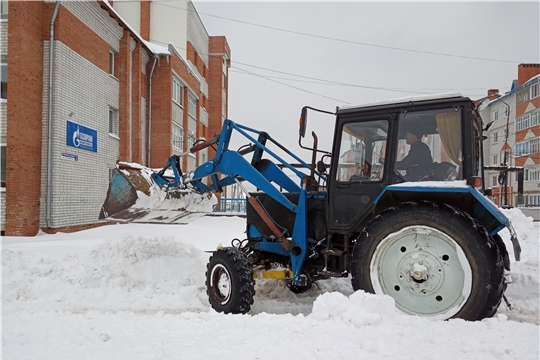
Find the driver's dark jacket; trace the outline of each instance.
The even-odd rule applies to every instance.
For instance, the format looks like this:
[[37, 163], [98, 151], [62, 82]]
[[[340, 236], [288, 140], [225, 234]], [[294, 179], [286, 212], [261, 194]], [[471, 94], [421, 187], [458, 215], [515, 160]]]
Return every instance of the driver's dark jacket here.
[[406, 173], [405, 180], [417, 180], [431, 173], [433, 165], [433, 161], [429, 147], [424, 143], [420, 141], [415, 141], [411, 146], [408, 155], [403, 160], [396, 162], [396, 170], [405, 170], [407, 174]]

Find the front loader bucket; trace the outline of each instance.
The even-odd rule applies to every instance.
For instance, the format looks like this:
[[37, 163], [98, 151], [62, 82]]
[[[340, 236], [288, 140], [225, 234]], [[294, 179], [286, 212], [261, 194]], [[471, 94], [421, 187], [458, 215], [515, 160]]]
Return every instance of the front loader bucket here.
[[119, 163], [111, 178], [106, 198], [99, 215], [99, 219], [110, 221], [132, 222], [139, 223], [155, 223], [186, 224], [211, 212], [217, 200], [212, 194], [201, 195], [191, 190], [179, 190], [179, 189], [164, 191], [151, 178], [152, 170], [136, 164]]

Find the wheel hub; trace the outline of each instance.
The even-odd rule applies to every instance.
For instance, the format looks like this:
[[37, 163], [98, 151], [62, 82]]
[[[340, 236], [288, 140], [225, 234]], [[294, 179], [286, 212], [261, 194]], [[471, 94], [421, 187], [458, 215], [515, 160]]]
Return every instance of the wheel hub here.
[[372, 258], [370, 266], [372, 283], [376, 293], [382, 293], [390, 295], [395, 299], [397, 307], [403, 312], [418, 315], [447, 316], [449, 312], [456, 311], [465, 303], [472, 286], [472, 281], [470, 277], [470, 267], [462, 250], [450, 236], [436, 229], [419, 225], [405, 228], [389, 235], [380, 242]]

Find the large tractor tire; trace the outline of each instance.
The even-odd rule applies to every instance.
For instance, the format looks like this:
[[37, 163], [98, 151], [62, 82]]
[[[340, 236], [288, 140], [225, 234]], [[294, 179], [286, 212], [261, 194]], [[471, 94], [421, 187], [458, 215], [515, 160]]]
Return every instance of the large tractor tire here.
[[446, 204], [437, 204], [430, 202], [408, 202], [387, 210], [371, 221], [358, 238], [354, 247], [351, 265], [352, 284], [355, 291], [361, 289], [370, 293], [391, 295], [395, 300], [396, 306], [403, 313], [440, 319], [459, 318], [473, 321], [494, 315], [501, 300], [504, 287], [504, 272], [502, 256], [494, 240], [481, 225], [467, 214]]
[[219, 312], [238, 314], [245, 314], [250, 310], [255, 292], [254, 288], [255, 282], [253, 276], [253, 270], [252, 265], [247, 256], [238, 249], [229, 247], [219, 249], [212, 254], [207, 265], [206, 279], [207, 293], [212, 308]]

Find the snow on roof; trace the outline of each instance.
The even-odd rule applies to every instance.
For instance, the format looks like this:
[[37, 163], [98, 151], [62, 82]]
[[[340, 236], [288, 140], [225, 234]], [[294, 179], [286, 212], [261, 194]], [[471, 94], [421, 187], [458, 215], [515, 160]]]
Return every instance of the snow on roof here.
[[459, 93], [442, 93], [440, 94], [431, 94], [415, 96], [411, 96], [399, 98], [385, 100], [369, 103], [357, 105], [348, 105], [340, 107], [340, 110], [375, 106], [384, 105], [404, 103], [421, 101], [425, 100], [444, 99], [449, 98], [462, 97], [463, 95]]
[[538, 74], [534, 76], [529, 79], [530, 80], [525, 81], [525, 83], [523, 84], [528, 84], [526, 83], [533, 81], [535, 79], [540, 78], [540, 74]]

